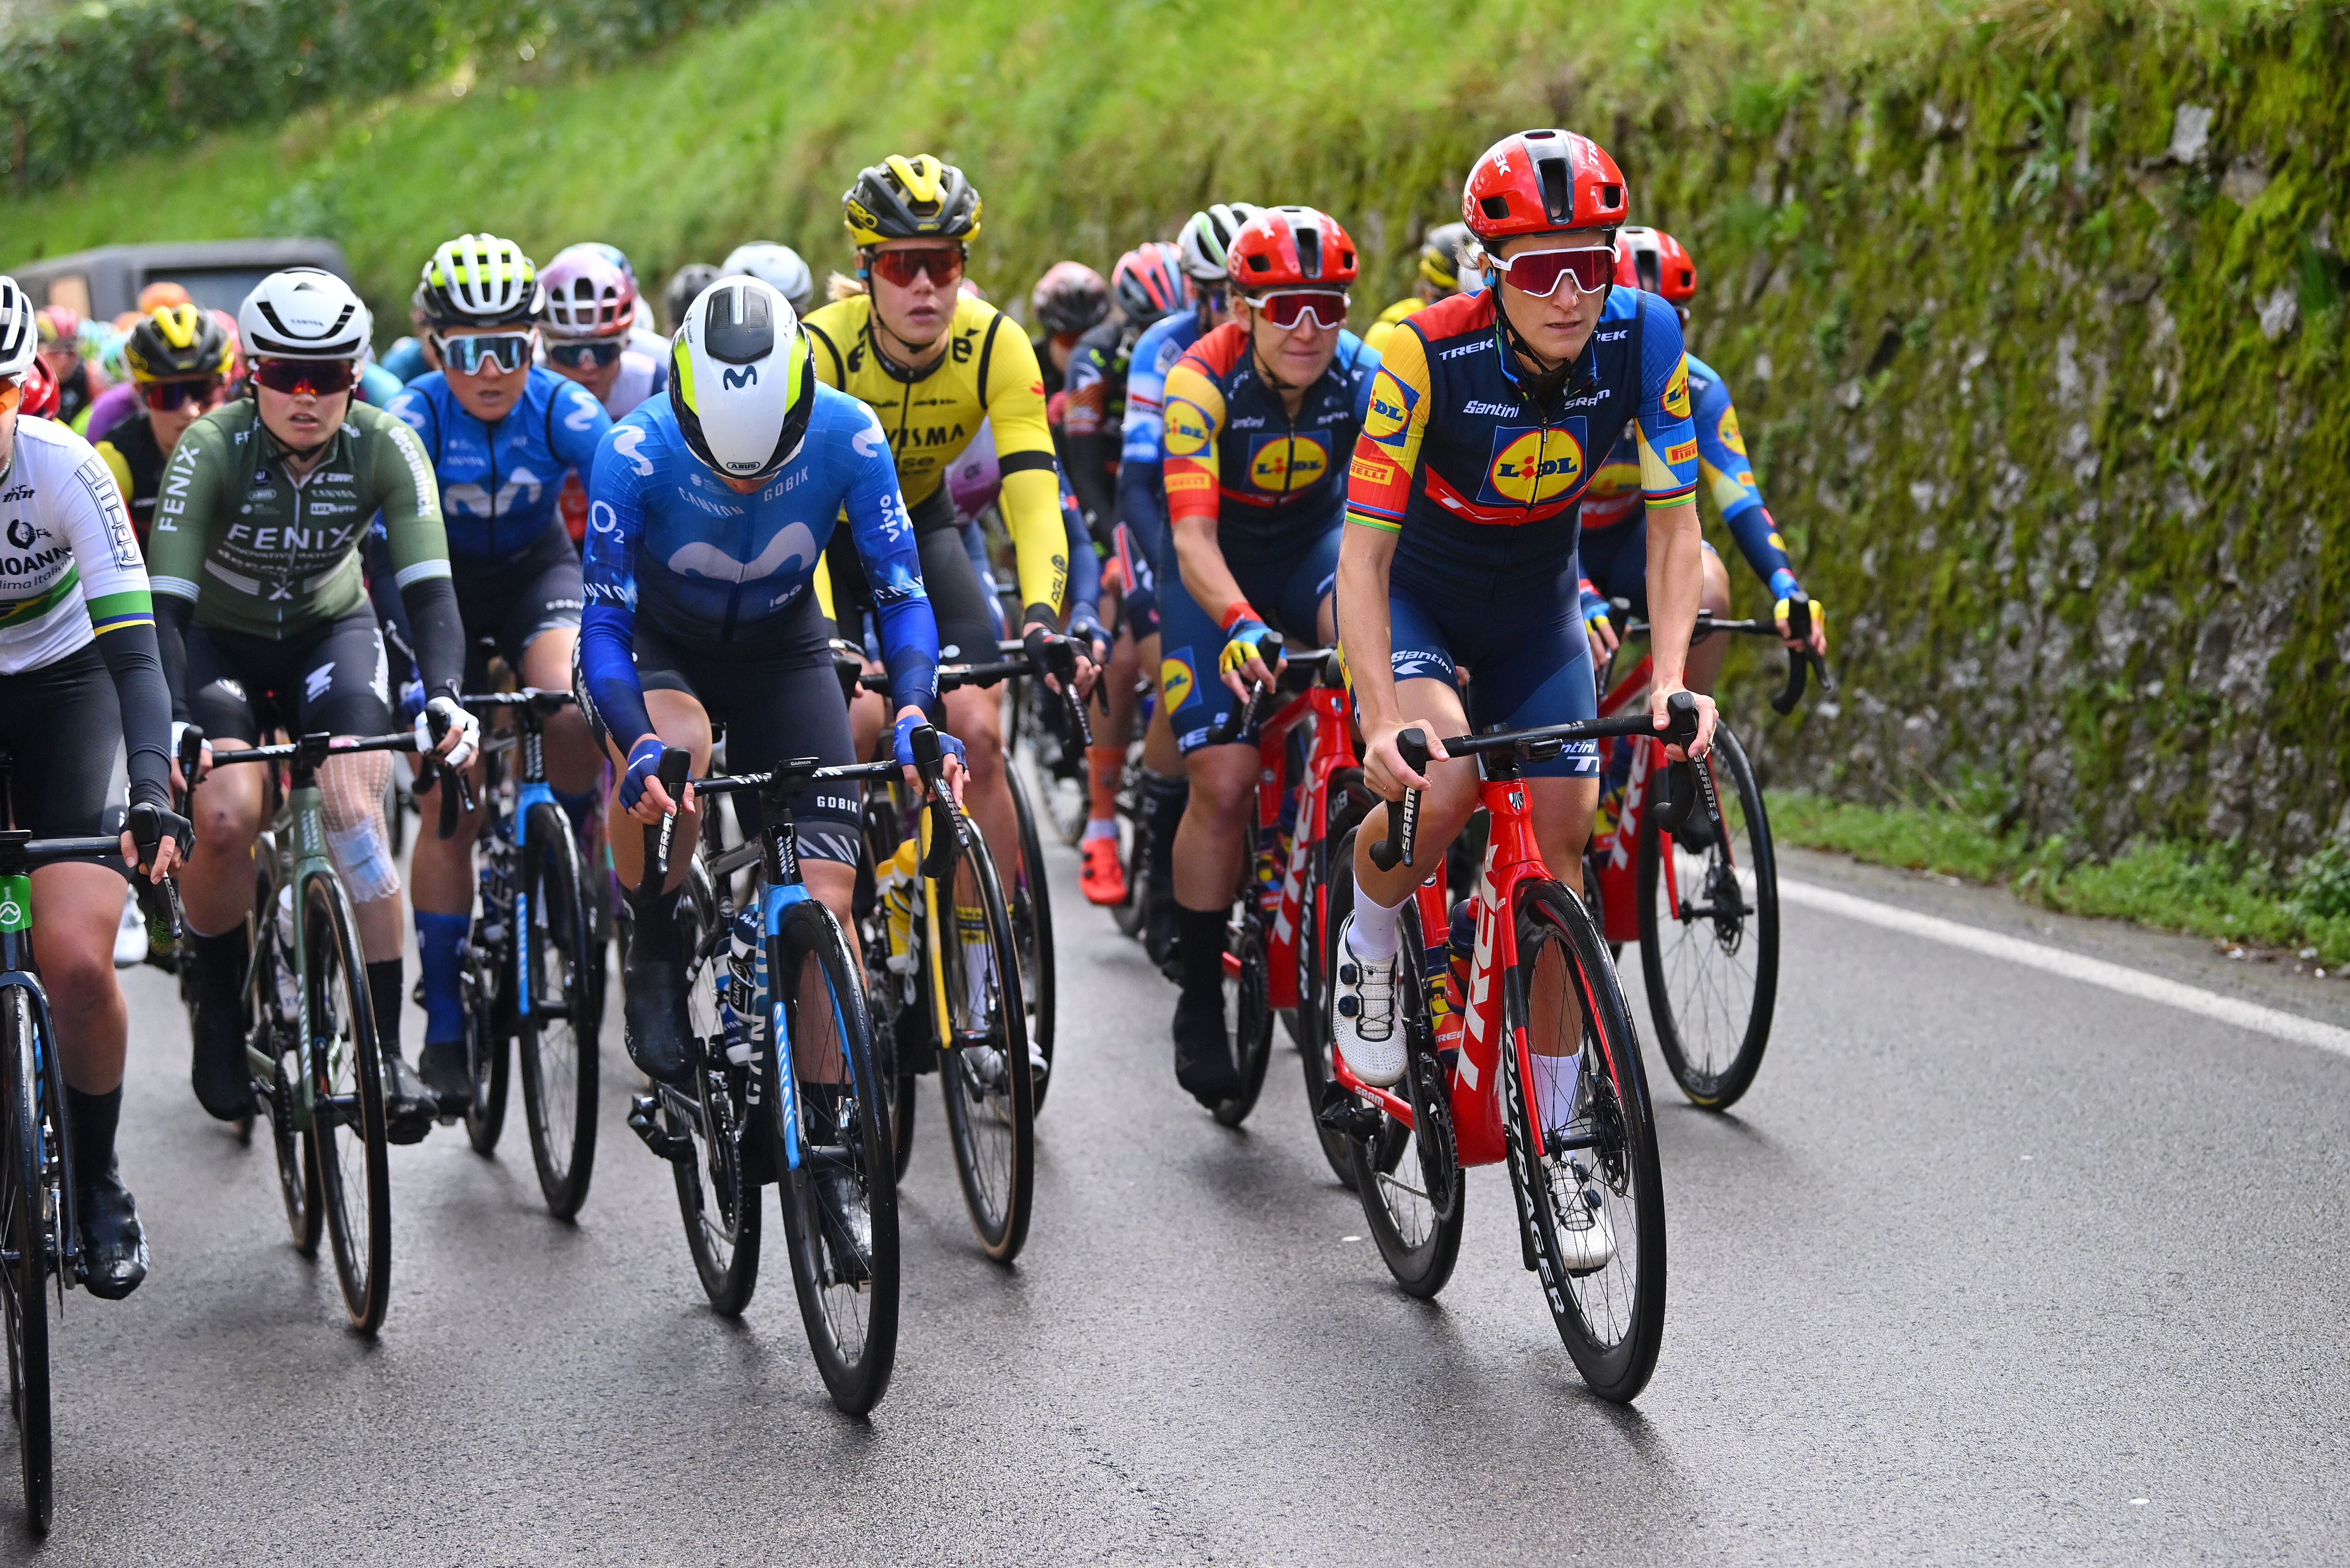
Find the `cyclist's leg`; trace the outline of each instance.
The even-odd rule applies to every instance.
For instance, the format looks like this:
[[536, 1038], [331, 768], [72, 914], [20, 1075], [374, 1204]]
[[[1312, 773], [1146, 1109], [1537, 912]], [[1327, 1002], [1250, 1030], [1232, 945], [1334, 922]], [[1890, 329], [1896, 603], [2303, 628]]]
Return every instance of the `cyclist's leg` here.
[[[966, 812], [980, 829], [996, 860], [1000, 877], [1014, 876], [1020, 857], [1017, 821], [1006, 778], [1002, 728], [1002, 688], [962, 688], [945, 694], [942, 704], [948, 731], [965, 743], [967, 774], [963, 799]], [[942, 662], [985, 662], [996, 658], [996, 640], [991, 607], [957, 529], [917, 529], [917, 543], [926, 590], [938, 622]]]
[[[192, 1082], [199, 1103], [215, 1118], [235, 1120], [252, 1112], [251, 1077], [244, 1053], [244, 981], [251, 953], [246, 924], [255, 900], [255, 844], [266, 809], [265, 775], [259, 766], [215, 767], [193, 787], [189, 811], [196, 840], [180, 877], [192, 977]], [[274, 678], [259, 649], [194, 628], [187, 635], [187, 683], [192, 722], [203, 729], [215, 755], [253, 746], [260, 736], [259, 723], [250, 696], [265, 692]]]
[[[472, 1069], [466, 1046], [463, 989], [463, 951], [469, 937], [475, 883], [474, 846], [482, 823], [486, 771], [478, 757], [466, 769], [474, 807], [456, 810], [445, 838], [442, 832], [444, 783], [438, 770], [418, 774], [413, 793], [422, 824], [411, 850], [410, 900], [413, 909], [426, 1025], [419, 1068], [428, 1085], [445, 1098], [462, 1100], [472, 1094]], [[465, 691], [477, 691], [487, 686], [487, 661], [475, 639], [497, 633], [510, 594], [502, 574], [468, 574], [460, 578], [459, 608], [466, 633], [467, 666], [463, 680]]]
[[[582, 569], [577, 550], [565, 536], [550, 534], [542, 567], [513, 605], [500, 641], [523, 687], [546, 691], [567, 690], [584, 602]], [[599, 780], [603, 760], [599, 747], [589, 735], [586, 720], [575, 705], [548, 715], [544, 729], [545, 761], [549, 784], [576, 819], [588, 810]]]

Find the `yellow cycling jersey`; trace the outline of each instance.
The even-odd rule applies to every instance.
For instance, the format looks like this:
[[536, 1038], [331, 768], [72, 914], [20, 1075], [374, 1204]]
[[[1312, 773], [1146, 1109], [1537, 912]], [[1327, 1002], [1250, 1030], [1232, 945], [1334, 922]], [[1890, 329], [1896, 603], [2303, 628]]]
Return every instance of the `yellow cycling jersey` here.
[[1383, 310], [1363, 335], [1363, 342], [1375, 352], [1384, 355], [1389, 341], [1401, 321], [1425, 307], [1428, 303], [1415, 295], [1397, 301]]
[[1057, 615], [1066, 590], [1068, 538], [1059, 508], [1059, 487], [1041, 373], [1034, 348], [1022, 331], [988, 303], [962, 296], [946, 333], [947, 351], [931, 369], [910, 375], [879, 353], [870, 333], [870, 296], [858, 294], [813, 310], [802, 324], [816, 350], [812, 357], [818, 379], [867, 402], [879, 416], [889, 441], [903, 495], [919, 530], [951, 524], [951, 506], [944, 485], [948, 464], [964, 450], [983, 421], [991, 424], [1002, 483], [1000, 504], [1015, 550], [1023, 606], [1043, 605]]

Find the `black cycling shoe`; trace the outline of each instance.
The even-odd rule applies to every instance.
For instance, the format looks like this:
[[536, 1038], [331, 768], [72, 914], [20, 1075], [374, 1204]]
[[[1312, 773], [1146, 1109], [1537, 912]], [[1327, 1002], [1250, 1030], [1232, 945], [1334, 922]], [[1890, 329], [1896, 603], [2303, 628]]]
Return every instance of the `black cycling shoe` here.
[[438, 1098], [395, 1049], [382, 1052], [383, 1081], [387, 1138], [391, 1144], [407, 1145], [421, 1142], [430, 1132], [440, 1112]]
[[244, 984], [248, 946], [243, 926], [217, 937], [190, 936], [196, 969], [191, 1033], [192, 1041], [192, 1081], [197, 1099], [210, 1116], [224, 1121], [236, 1122], [252, 1115], [255, 1106], [251, 1070], [245, 1051]]
[[1171, 886], [1165, 880], [1154, 877], [1147, 884], [1142, 938], [1147, 955], [1169, 980], [1180, 981], [1178, 950], [1179, 919]]
[[672, 895], [650, 915], [639, 919], [630, 945], [624, 982], [624, 1040], [630, 1060], [650, 1079], [681, 1089], [691, 1085], [693, 1052], [686, 997], [686, 967], [675, 919], [676, 898]]
[[474, 1087], [467, 1047], [463, 1041], [427, 1042], [420, 1057], [421, 1076], [426, 1085], [452, 1113], [461, 1114], [471, 1106]]
[[149, 1271], [150, 1255], [132, 1195], [120, 1181], [118, 1170], [110, 1166], [107, 1173], [78, 1190], [75, 1199], [80, 1233], [86, 1290], [104, 1300], [123, 1300], [143, 1282]]
[[1680, 828], [1674, 831], [1672, 836], [1678, 846], [1690, 853], [1702, 854], [1712, 846], [1717, 836], [1711, 817], [1700, 805], [1690, 812], [1688, 819]]
[[1242, 1077], [1232, 1056], [1222, 992], [1220, 988], [1212, 992], [1185, 992], [1180, 997], [1173, 1022], [1176, 1059], [1175, 1069], [1179, 1085], [1206, 1106], [1214, 1109], [1241, 1090]]

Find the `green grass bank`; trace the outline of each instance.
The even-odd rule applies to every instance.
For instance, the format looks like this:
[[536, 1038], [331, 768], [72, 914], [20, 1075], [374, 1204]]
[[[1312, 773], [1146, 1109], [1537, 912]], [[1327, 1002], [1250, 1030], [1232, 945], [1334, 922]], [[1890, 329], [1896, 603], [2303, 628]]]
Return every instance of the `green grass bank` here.
[[[391, 321], [430, 244], [462, 228], [492, 227], [541, 249], [593, 234], [626, 246], [649, 275], [754, 236], [791, 240], [819, 263], [845, 261], [836, 200], [857, 168], [886, 151], [928, 146], [965, 164], [988, 198], [976, 272], [1000, 299], [1066, 253], [1104, 265], [1134, 236], [1165, 232], [1208, 195], [1315, 202], [1350, 223], [1372, 265], [1357, 302], [1373, 309], [1403, 286], [1419, 228], [1451, 213], [1469, 159], [1503, 129], [1566, 122], [1602, 137], [1632, 178], [1636, 213], [1690, 242], [1704, 278], [1691, 343], [1730, 378], [1763, 486], [1811, 588], [1829, 606], [1842, 690], [1791, 722], [1741, 702], [1773, 779], [1862, 803], [1911, 797], [1958, 776], [1988, 781], [1997, 836], [2109, 857], [2135, 842], [2210, 845], [2283, 875], [2345, 826], [2345, 760], [2350, 757], [2350, 388], [2342, 372], [2350, 181], [2350, 8], [2338, 4], [1825, 4], [1638, 0], [1603, 11], [1518, 0], [1388, 6], [1180, 0], [1078, 6], [893, 0], [846, 10], [786, 0], [596, 75], [484, 49], [433, 84], [364, 104], [342, 100], [0, 205], [0, 253], [14, 257], [125, 239], [319, 232], [338, 238]], [[1772, 672], [1753, 666], [1734, 694], [1754, 697]]]

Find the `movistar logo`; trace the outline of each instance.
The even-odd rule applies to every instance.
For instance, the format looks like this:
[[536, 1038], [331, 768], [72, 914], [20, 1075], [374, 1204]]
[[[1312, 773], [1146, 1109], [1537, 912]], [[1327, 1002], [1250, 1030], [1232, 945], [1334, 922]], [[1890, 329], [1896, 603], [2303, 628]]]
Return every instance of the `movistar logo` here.
[[738, 389], [755, 383], [757, 379], [757, 367], [746, 366], [738, 371], [731, 369], [723, 372], [722, 380], [726, 389]]

